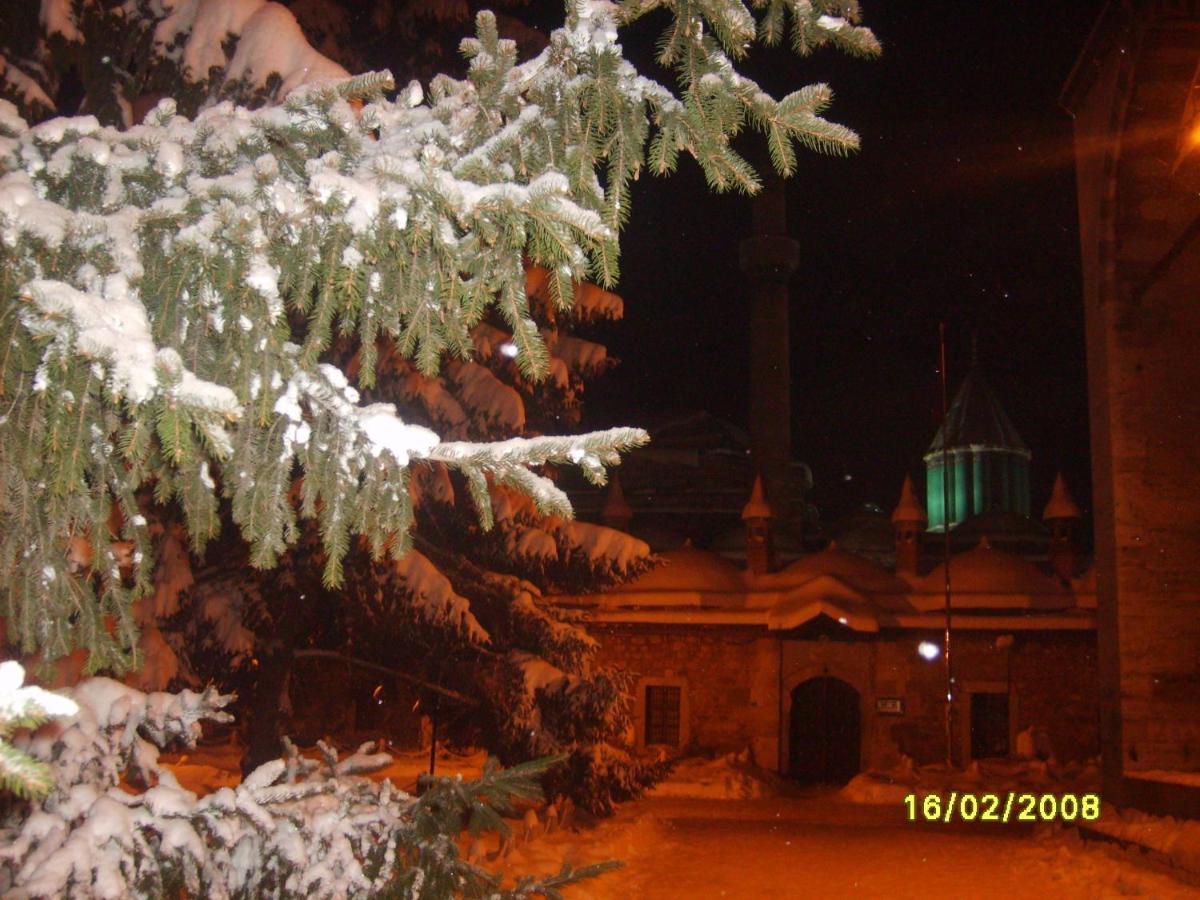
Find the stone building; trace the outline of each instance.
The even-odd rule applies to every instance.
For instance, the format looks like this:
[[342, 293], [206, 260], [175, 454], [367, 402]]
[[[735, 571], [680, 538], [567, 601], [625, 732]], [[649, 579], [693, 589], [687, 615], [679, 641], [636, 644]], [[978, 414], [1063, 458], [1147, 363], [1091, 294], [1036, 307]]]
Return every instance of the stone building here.
[[[1060, 479], [1044, 511], [1047, 526], [1029, 517], [1029, 481], [1018, 474], [1030, 456], [978, 369], [971, 372], [952, 405], [945, 439], [940, 432], [925, 460], [933, 468], [950, 461], [964, 502], [943, 504], [939, 476], [930, 480], [924, 509], [907, 478], [892, 516], [893, 546], [890, 565], [832, 543], [806, 554], [793, 541], [782, 554], [775, 544], [774, 513], [759, 481], [741, 508], [740, 552], [733, 552], [724, 529], [710, 522], [703, 533], [713, 536], [705, 550], [689, 543], [661, 554], [662, 564], [634, 581], [600, 594], [559, 598], [585, 611], [603, 662], [619, 664], [636, 675], [635, 716], [638, 747], [717, 752], [751, 748], [758, 763], [805, 781], [844, 782], [863, 768], [891, 766], [904, 754], [922, 764], [946, 759], [946, 672], [942, 652], [947, 574], [942, 552], [941, 511], [953, 508], [949, 569], [954, 697], [950, 738], [955, 762], [1014, 754], [1020, 731], [1043, 729], [1058, 759], [1086, 759], [1098, 753], [1094, 577], [1074, 554], [1071, 527], [1080, 515]], [[662, 493], [640, 508], [629, 505], [616, 481], [603, 517], [641, 537], [643, 523], [662, 530], [662, 510], [674, 508], [672, 497]]]
[[1200, 304], [1196, 299], [1200, 259], [1200, 3], [1124, 0], [1106, 4], [1064, 89], [1062, 103], [1074, 119], [1075, 145], [1088, 367], [1094, 497], [1103, 763], [1105, 799], [1166, 813], [1200, 816], [1200, 477], [1196, 466], [1200, 456]]

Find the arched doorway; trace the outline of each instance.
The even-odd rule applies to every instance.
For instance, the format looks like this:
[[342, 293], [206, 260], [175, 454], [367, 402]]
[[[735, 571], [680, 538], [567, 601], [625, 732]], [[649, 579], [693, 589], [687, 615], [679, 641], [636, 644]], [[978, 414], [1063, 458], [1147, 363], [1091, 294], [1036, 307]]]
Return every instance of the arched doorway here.
[[860, 771], [860, 695], [850, 684], [837, 678], [824, 676], [812, 678], [797, 685], [791, 693], [789, 775], [804, 783], [844, 784]]

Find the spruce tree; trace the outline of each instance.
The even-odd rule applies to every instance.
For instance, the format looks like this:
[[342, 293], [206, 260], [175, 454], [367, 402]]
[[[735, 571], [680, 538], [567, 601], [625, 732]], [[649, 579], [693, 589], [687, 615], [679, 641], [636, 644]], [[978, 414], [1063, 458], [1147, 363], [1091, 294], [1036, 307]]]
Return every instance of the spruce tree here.
[[[195, 31], [177, 26], [173, 45], [156, 46], [163, 22], [151, 2], [88, 8], [47, 39], [75, 54], [78, 71], [117, 73], [85, 78], [90, 109], [114, 122], [131, 120], [133, 101], [184, 73], [184, 83], [138, 127], [121, 132], [88, 118], [55, 119], [31, 129], [9, 110], [0, 123], [3, 333], [8, 349], [0, 380], [9, 411], [0, 426], [4, 575], [9, 640], [49, 658], [86, 647], [91, 671], [137, 663], [135, 602], [169, 598], [151, 563], [178, 535], [162, 524], [174, 509], [191, 552], [202, 555], [225, 521], [254, 568], [267, 571], [291, 554], [285, 575], [264, 576], [281, 618], [318, 560], [325, 605], [335, 601], [362, 646], [376, 636], [380, 655], [438, 646], [453, 664], [442, 679], [463, 689], [488, 685], [493, 714], [482, 725], [508, 758], [569, 748], [577, 781], [637, 787], [629, 761], [608, 756], [627, 722], [619, 675], [591, 669], [591, 640], [541, 595], [637, 571], [643, 554], [601, 529], [574, 522], [546, 467], [577, 464], [593, 479], [644, 436], [636, 430], [496, 441], [524, 427], [547, 431], [551, 416], [531, 423], [528, 408], [572, 411], [576, 386], [563, 358], [595, 359], [559, 327], [589, 314], [587, 279], [611, 288], [618, 275], [618, 231], [629, 214], [629, 182], [645, 168], [668, 173], [682, 151], [696, 157], [714, 189], [754, 191], [758, 178], [729, 142], [747, 124], [764, 133], [776, 168], [794, 170], [793, 142], [837, 153], [857, 146], [853, 133], [820, 117], [829, 89], [815, 84], [775, 101], [735, 69], [750, 42], [789, 39], [801, 54], [828, 42], [864, 54], [878, 49], [851, 3], [759, 3], [759, 20], [740, 2], [673, 4], [659, 59], [680, 76], [677, 92], [644, 78], [623, 58], [616, 32], [653, 5], [580, 3], [538, 56], [521, 64], [486, 12], [463, 47], [469, 76], [410, 85], [393, 101], [386, 73], [298, 89], [296, 71], [266, 71], [247, 60], [248, 34], [209, 56], [190, 52]], [[108, 54], [76, 34], [125, 25], [123, 54]], [[601, 809], [621, 793], [610, 785], [585, 798]], [[258, 113], [219, 102], [285, 101]], [[28, 71], [50, 71], [43, 58], [23, 63]], [[136, 74], [115, 63], [140, 59]], [[25, 90], [26, 112], [41, 97]]]

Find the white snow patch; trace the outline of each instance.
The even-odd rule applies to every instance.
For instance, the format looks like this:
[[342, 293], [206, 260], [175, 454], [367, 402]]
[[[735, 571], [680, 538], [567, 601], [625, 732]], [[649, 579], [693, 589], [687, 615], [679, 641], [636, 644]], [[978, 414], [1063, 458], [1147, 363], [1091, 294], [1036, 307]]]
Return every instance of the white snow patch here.
[[375, 403], [357, 410], [358, 423], [371, 443], [370, 453], [376, 457], [386, 450], [394, 457], [398, 465], [407, 466], [411, 458], [425, 457], [441, 441], [437, 434], [424, 427], [405, 423], [397, 416], [395, 406], [389, 403]]
[[677, 761], [669, 776], [650, 790], [647, 796], [656, 797], [693, 798], [728, 800], [741, 800], [776, 796], [779, 791], [779, 777], [760, 768], [753, 763], [749, 749], [711, 759], [698, 757], [687, 758]]

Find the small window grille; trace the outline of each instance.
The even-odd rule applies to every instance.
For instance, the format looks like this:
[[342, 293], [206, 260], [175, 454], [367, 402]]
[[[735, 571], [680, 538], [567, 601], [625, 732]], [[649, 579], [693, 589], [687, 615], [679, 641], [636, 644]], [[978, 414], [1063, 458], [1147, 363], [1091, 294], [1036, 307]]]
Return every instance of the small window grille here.
[[671, 746], [678, 746], [680, 738], [681, 687], [675, 686], [647, 685], [645, 689], [645, 741], [647, 745], [663, 744]]

